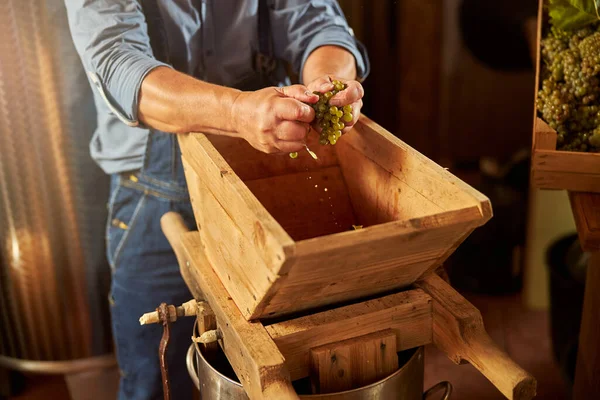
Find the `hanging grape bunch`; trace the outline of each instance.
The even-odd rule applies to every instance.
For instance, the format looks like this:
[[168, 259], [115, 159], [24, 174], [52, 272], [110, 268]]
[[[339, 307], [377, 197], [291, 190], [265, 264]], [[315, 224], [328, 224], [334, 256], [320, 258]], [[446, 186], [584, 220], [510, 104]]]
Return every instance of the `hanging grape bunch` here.
[[594, 23], [578, 29], [562, 30], [555, 26], [551, 28], [541, 42], [542, 69], [541, 74], [541, 83], [536, 106], [543, 119], [557, 132], [557, 150], [585, 152], [600, 152], [600, 23]]
[[322, 129], [319, 142], [322, 145], [335, 145], [341, 136], [345, 126], [344, 122], [350, 123], [353, 119], [353, 111], [352, 106], [347, 105], [342, 108], [330, 105], [329, 100], [338, 93], [346, 89], [348, 85], [336, 80], [331, 83], [335, 86], [333, 90], [325, 93], [315, 92], [313, 93], [319, 96], [319, 101], [311, 105], [315, 111], [316, 124]]
[[[342, 130], [346, 127], [345, 123], [349, 123], [353, 121], [353, 108], [350, 104], [340, 108], [329, 105], [329, 100], [338, 93], [346, 89], [347, 85], [340, 81], [334, 80], [332, 82], [334, 89], [326, 93], [316, 92], [312, 92], [319, 96], [319, 101], [314, 104], [307, 104], [315, 110], [315, 119], [316, 123], [321, 129], [319, 143], [322, 145], [335, 145], [342, 135]], [[289, 153], [290, 158], [294, 159], [298, 158], [298, 152]], [[314, 159], [317, 159], [316, 155], [309, 150], [309, 152]]]

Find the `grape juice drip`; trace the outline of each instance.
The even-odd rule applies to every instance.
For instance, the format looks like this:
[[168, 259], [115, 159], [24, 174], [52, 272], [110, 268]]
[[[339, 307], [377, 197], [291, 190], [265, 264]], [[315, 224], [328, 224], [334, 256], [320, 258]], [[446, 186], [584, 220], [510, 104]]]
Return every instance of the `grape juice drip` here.
[[600, 23], [572, 32], [561, 31], [553, 27], [541, 42], [542, 68], [541, 83], [536, 106], [543, 119], [558, 133], [557, 142], [557, 150], [584, 152], [600, 152]]

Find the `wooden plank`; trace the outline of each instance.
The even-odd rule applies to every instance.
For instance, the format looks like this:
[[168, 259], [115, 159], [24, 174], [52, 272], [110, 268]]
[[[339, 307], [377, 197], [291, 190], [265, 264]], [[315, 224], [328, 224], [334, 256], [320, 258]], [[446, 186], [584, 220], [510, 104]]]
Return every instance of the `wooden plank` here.
[[285, 175], [245, 182], [251, 191], [292, 238], [297, 241], [310, 238], [318, 237], [350, 230], [356, 222], [349, 195], [339, 166], [335, 166], [318, 170]]
[[459, 210], [476, 205], [480, 211], [480, 225], [485, 224], [492, 216], [492, 208], [488, 198], [412, 148], [363, 115], [359, 124], [349, 133], [342, 137], [336, 146], [351, 146], [413, 189], [445, 211]]
[[314, 393], [333, 393], [345, 391], [369, 385], [387, 377], [399, 369], [396, 345], [396, 334], [391, 330], [385, 330], [379, 332], [321, 346], [310, 350], [311, 378]]
[[209, 140], [227, 163], [242, 181], [254, 180], [294, 173], [317, 170], [333, 166], [338, 164], [335, 149], [331, 146], [323, 146], [318, 143], [318, 135], [312, 130], [307, 138], [307, 145], [319, 157], [315, 161], [305, 150], [299, 152], [299, 158], [291, 159], [288, 154], [276, 155], [262, 153], [254, 148], [243, 139], [222, 136], [206, 135]]
[[309, 375], [309, 352], [312, 348], [369, 334], [390, 328], [396, 335], [396, 349], [400, 351], [424, 345], [430, 343], [432, 339], [431, 298], [421, 290], [410, 290], [391, 295], [290, 320], [266, 326], [265, 328], [276, 344], [286, 359], [286, 364], [294, 381]]
[[510, 359], [493, 341], [485, 331], [481, 314], [477, 309], [450, 286], [435, 274], [431, 274], [417, 282], [416, 286], [421, 288], [433, 298], [433, 343], [447, 354], [449, 358], [457, 364], [463, 361], [468, 361], [493, 383], [500, 392], [509, 399], [532, 399], [536, 393], [536, 383], [535, 379]]
[[600, 192], [600, 174], [595, 173], [591, 174], [573, 173], [566, 171], [562, 172], [554, 171], [538, 171], [534, 169], [532, 176], [532, 182], [535, 187], [540, 189], [561, 190], [566, 190], [578, 192]]
[[[188, 171], [193, 170], [196, 176], [221, 204], [226, 204], [228, 214], [246, 237], [253, 242], [268, 268], [276, 273], [287, 256], [293, 254], [294, 248], [294, 242], [249, 190], [203, 134], [178, 135], [183, 157], [186, 162], [186, 179]], [[196, 215], [200, 213], [197, 205], [194, 210]], [[192, 200], [197, 193], [190, 192]]]
[[600, 399], [600, 340], [597, 339], [600, 337], [600, 252], [594, 252], [588, 264], [581, 327], [578, 348], [573, 395], [574, 400]]
[[279, 287], [273, 294], [261, 315], [267, 316], [284, 315], [291, 310], [309, 309], [315, 307], [372, 295], [408, 286], [431, 268], [439, 265], [440, 258], [448, 256], [452, 247], [477, 225], [480, 215], [476, 207], [458, 212], [450, 212], [407, 221], [397, 221], [365, 228], [352, 232], [346, 232], [320, 238], [302, 241], [297, 243], [296, 259], [287, 273], [278, 283]]
[[600, 153], [591, 153], [571, 152], [551, 150], [536, 150], [533, 155], [532, 164], [537, 171], [567, 171], [570, 173], [577, 173], [595, 175], [600, 176]]
[[[538, 0], [537, 34], [536, 39], [536, 66], [533, 111], [533, 129], [532, 152], [534, 152], [536, 148], [554, 150], [556, 149], [556, 142], [554, 137], [554, 146], [548, 139], [547, 133], [553, 130], [542, 120], [538, 117], [537, 102], [540, 84], [541, 45], [541, 40], [544, 17], [543, 0]], [[536, 134], [539, 132], [546, 133], [541, 135]]]
[[266, 295], [271, 289], [272, 284], [278, 280], [279, 276], [268, 267], [258, 250], [257, 242], [248, 238], [219, 201], [215, 198], [210, 190], [206, 188], [200, 188], [202, 184], [193, 170], [189, 167], [186, 158], [183, 162], [186, 169], [188, 187], [192, 196], [192, 202], [197, 220], [201, 226], [200, 233], [206, 249], [206, 256], [214, 267], [215, 271], [242, 312], [247, 319], [254, 319]]
[[195, 232], [189, 232], [181, 235], [181, 241], [185, 263], [181, 265], [181, 273], [195, 296], [201, 295], [207, 300], [214, 312], [219, 330], [222, 336], [221, 345], [238, 378], [242, 384], [250, 399], [300, 399], [292, 387], [289, 373], [286, 367], [284, 358], [262, 324], [248, 322], [241, 313], [215, 273], [205, 255], [199, 234]]
[[340, 162], [349, 191], [351, 195], [351, 200], [361, 225], [369, 226], [397, 220], [404, 220], [442, 212], [442, 208], [435, 204], [389, 172], [352, 147], [339, 145], [338, 151]]
[[536, 115], [534, 123], [534, 134], [533, 145], [534, 153], [535, 155], [535, 150], [556, 150], [557, 142], [557, 133], [547, 124], [541, 118], [537, 117], [537, 108], [536, 111]]
[[570, 192], [569, 195], [572, 209], [579, 236], [580, 244], [585, 251], [600, 251], [600, 194]]

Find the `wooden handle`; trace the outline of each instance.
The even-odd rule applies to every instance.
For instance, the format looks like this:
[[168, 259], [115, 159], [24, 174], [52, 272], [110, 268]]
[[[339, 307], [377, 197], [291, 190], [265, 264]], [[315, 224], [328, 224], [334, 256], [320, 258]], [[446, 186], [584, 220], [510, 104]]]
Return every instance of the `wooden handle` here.
[[415, 284], [429, 294], [433, 300], [433, 341], [435, 345], [446, 353], [451, 360], [458, 364], [464, 361], [468, 361], [493, 383], [500, 392], [507, 398], [513, 400], [525, 400], [532, 399], [536, 393], [536, 380], [513, 361], [494, 343], [485, 330], [480, 312], [442, 279], [435, 274], [431, 274]]
[[180, 214], [173, 212], [168, 212], [162, 216], [160, 221], [162, 230], [174, 251], [180, 266], [183, 266], [185, 262], [185, 255], [183, 247], [181, 243], [181, 235], [190, 231]]
[[281, 400], [299, 400], [300, 398], [294, 389], [291, 382], [275, 381], [266, 387], [263, 392], [263, 399], [268, 400], [274, 399]]

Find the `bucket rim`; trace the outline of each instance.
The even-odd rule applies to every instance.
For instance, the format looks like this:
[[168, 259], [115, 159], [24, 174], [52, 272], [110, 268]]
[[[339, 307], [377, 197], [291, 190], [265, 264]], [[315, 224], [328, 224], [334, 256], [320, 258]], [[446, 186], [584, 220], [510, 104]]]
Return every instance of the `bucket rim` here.
[[[405, 370], [415, 359], [424, 355], [424, 350], [423, 346], [405, 350], [406, 351], [414, 351], [410, 358], [396, 371], [388, 376], [368, 385], [362, 386], [362, 387], [334, 393], [327, 393], [303, 395], [299, 395], [300, 398], [315, 399], [323, 397], [328, 397], [334, 394], [339, 395], [345, 395], [369, 389], [382, 384], [392, 379]], [[204, 356], [200, 346], [196, 346], [193, 342], [188, 350], [188, 357], [195, 353], [198, 361], [198, 357], [218, 376], [228, 382], [244, 390], [243, 385], [239, 382], [233, 380], [219, 372]], [[195, 368], [188, 372], [198, 375], [198, 371]], [[194, 381], [197, 389], [200, 389], [198, 380]]]

